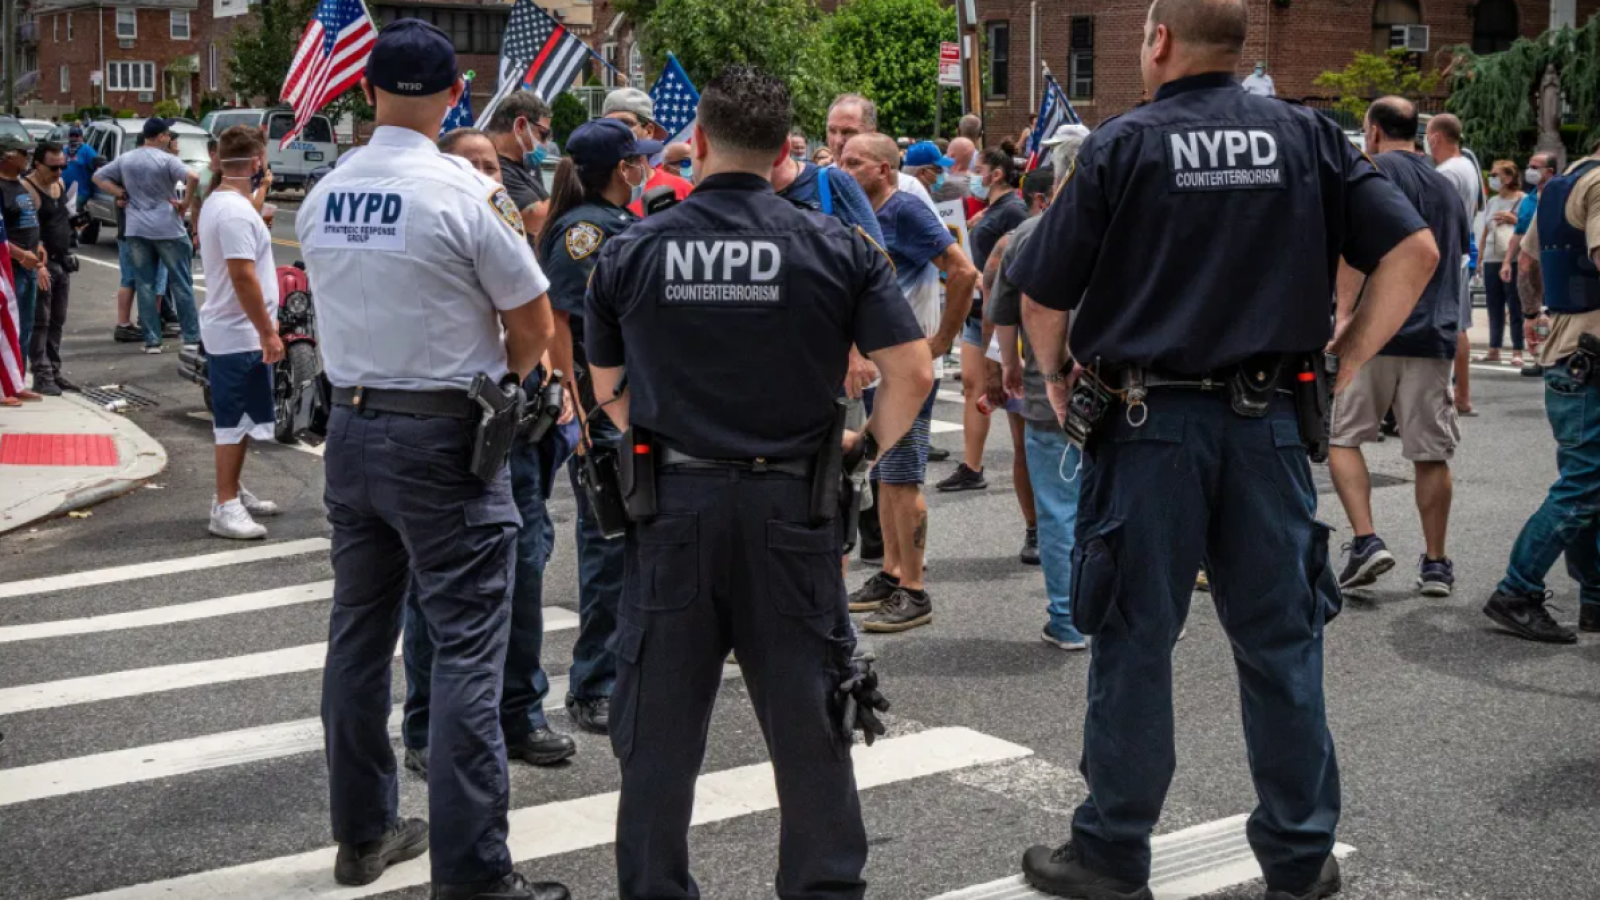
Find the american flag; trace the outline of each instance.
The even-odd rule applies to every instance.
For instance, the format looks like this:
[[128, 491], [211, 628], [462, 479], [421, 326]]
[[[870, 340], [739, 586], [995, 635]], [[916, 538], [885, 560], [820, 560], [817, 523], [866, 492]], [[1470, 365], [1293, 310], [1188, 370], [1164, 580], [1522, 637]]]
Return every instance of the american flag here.
[[669, 53], [666, 66], [650, 92], [657, 123], [670, 135], [667, 142], [687, 141], [691, 138], [700, 95], [675, 56]]
[[516, 0], [503, 38], [497, 91], [486, 106], [478, 121], [481, 128], [503, 99], [518, 90], [531, 89], [548, 103], [570, 87], [593, 52], [581, 39], [572, 34], [532, 0]]
[[443, 122], [440, 133], [440, 137], [457, 128], [471, 126], [473, 122], [471, 103], [471, 89], [472, 81], [469, 77], [465, 82], [465, 86], [460, 99], [450, 110]]
[[1027, 140], [1028, 171], [1034, 170], [1041, 163], [1040, 142], [1054, 134], [1059, 127], [1066, 124], [1081, 124], [1082, 120], [1073, 107], [1068, 98], [1051, 73], [1045, 69], [1046, 88], [1034, 129]]
[[321, 0], [301, 39], [281, 92], [282, 101], [295, 108], [295, 121], [291, 130], [284, 135], [280, 146], [286, 146], [296, 138], [313, 116], [329, 102], [359, 82], [365, 71], [366, 63], [377, 34], [361, 0]]

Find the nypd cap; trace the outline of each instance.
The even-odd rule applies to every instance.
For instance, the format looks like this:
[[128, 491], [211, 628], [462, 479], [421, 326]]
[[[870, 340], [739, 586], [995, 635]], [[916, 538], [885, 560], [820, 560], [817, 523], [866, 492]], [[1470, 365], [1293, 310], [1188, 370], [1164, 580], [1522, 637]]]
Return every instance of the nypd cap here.
[[564, 149], [580, 170], [611, 169], [624, 159], [639, 156], [653, 156], [664, 148], [662, 142], [654, 140], [639, 140], [628, 126], [616, 119], [597, 119], [580, 126], [572, 132]]
[[375, 89], [404, 96], [429, 96], [446, 91], [456, 82], [458, 75], [456, 56], [450, 38], [436, 27], [420, 20], [407, 18], [398, 20], [384, 27], [377, 38], [367, 62], [366, 77]]

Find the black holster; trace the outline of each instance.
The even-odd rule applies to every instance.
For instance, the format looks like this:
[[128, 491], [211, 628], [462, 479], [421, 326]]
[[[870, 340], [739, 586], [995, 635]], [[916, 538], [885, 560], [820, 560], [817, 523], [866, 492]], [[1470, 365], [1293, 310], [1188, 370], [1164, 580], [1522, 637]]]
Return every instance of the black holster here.
[[1333, 386], [1338, 370], [1338, 357], [1321, 352], [1306, 353], [1293, 359], [1294, 373], [1293, 396], [1300, 433], [1310, 459], [1314, 463], [1325, 463], [1329, 454], [1333, 397]]
[[491, 380], [486, 374], [478, 373], [468, 391], [468, 397], [482, 408], [474, 429], [470, 468], [474, 475], [486, 482], [493, 480], [506, 465], [526, 411], [526, 397], [519, 384], [500, 385]]
[[1592, 383], [1600, 373], [1600, 337], [1586, 333], [1580, 336], [1578, 347], [1568, 359], [1567, 366], [1569, 376], [1580, 383], [1587, 384]]
[[1081, 451], [1085, 449], [1090, 436], [1111, 405], [1112, 393], [1098, 377], [1098, 366], [1083, 371], [1074, 385], [1068, 400], [1068, 406], [1062, 427], [1068, 440]]
[[624, 436], [619, 458], [619, 483], [628, 517], [635, 522], [650, 521], [658, 513], [656, 481], [658, 445], [650, 431], [633, 424]]
[[811, 486], [810, 520], [813, 527], [819, 526], [833, 519], [841, 513], [841, 493], [845, 479], [842, 444], [848, 407], [842, 402], [836, 401], [834, 418], [824, 442], [817, 452], [814, 461]]
[[1283, 363], [1283, 356], [1273, 355], [1260, 357], [1242, 362], [1228, 380], [1228, 389], [1231, 408], [1238, 415], [1249, 418], [1260, 418], [1265, 416], [1279, 384], [1279, 373]]
[[538, 444], [559, 419], [563, 403], [563, 386], [560, 373], [556, 372], [552, 378], [529, 400], [527, 414], [521, 428], [522, 439], [531, 444]]

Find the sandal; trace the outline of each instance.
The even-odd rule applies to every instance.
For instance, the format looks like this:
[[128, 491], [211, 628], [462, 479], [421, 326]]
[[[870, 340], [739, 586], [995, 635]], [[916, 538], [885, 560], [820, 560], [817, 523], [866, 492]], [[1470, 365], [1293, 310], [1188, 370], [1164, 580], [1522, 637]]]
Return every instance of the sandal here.
[[0, 399], [0, 407], [19, 407], [23, 405], [22, 401], [16, 397], [4, 397]]
[[1512, 356], [1509, 363], [1510, 366], [1519, 368], [1524, 367], [1524, 358], [1522, 354], [1519, 353]]
[[16, 394], [16, 397], [22, 401], [34, 402], [38, 402], [44, 399], [43, 395], [28, 389], [23, 389]]
[[1473, 363], [1499, 363], [1502, 361], [1498, 351], [1489, 351], [1482, 355], [1473, 358]]

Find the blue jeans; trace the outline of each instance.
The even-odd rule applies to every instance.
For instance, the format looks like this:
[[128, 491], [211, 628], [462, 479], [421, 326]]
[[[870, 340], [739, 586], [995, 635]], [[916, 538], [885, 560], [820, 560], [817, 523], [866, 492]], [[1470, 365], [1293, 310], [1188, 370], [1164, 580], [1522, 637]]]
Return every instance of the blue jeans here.
[[[609, 540], [603, 537], [578, 476], [583, 461], [576, 455], [566, 464], [577, 507], [576, 546], [579, 565], [579, 634], [574, 646], [567, 699], [587, 701], [610, 698], [616, 678], [617, 664], [615, 655], [607, 645], [617, 626], [617, 611], [622, 591], [626, 553], [624, 538]], [[605, 415], [596, 415], [590, 421], [590, 438], [597, 444], [617, 446], [622, 435]]]
[[[118, 248], [120, 275], [120, 287], [124, 288], [133, 289], [137, 287], [137, 275], [134, 269], [126, 240], [118, 240]], [[162, 265], [158, 270], [155, 287], [155, 293], [161, 297], [166, 297], [169, 272], [166, 266]]]
[[1091, 792], [1074, 816], [1073, 842], [1090, 868], [1140, 885], [1150, 879], [1150, 840], [1175, 769], [1172, 681], [1174, 647], [1187, 615], [1196, 572], [1204, 558], [1211, 579], [1212, 599], [1235, 656], [1248, 757], [1259, 802], [1246, 831], [1270, 890], [1300, 891], [1314, 881], [1332, 847], [1340, 809], [1339, 778], [1332, 739], [1327, 727], [1323, 686], [1323, 628], [1340, 603], [1328, 556], [1328, 528], [1315, 520], [1317, 496], [1291, 402], [1278, 397], [1262, 419], [1233, 414], [1225, 393], [1159, 389], [1150, 393], [1148, 420], [1138, 429], [1127, 424], [1122, 407], [1111, 408], [1085, 454], [1071, 585], [1074, 624], [1093, 637], [1081, 768]]
[[125, 240], [136, 279], [136, 290], [140, 322], [146, 346], [155, 346], [161, 344], [161, 323], [156, 299], [158, 280], [162, 266], [168, 271], [167, 299], [177, 314], [184, 344], [200, 343], [200, 333], [193, 292], [192, 267], [193, 246], [187, 237], [161, 240], [130, 237]]
[[1506, 575], [1499, 588], [1503, 593], [1540, 594], [1545, 590], [1545, 576], [1560, 555], [1565, 555], [1567, 570], [1579, 586], [1581, 604], [1600, 604], [1600, 385], [1572, 380], [1565, 363], [1545, 368], [1545, 408], [1557, 445], [1558, 477], [1540, 508], [1526, 522], [1513, 546]]
[[1516, 288], [1517, 267], [1514, 263], [1511, 268], [1512, 278], [1510, 282], [1503, 282], [1499, 277], [1500, 263], [1489, 264], [1485, 271], [1484, 280], [1486, 292], [1486, 305], [1489, 317], [1490, 336], [1489, 345], [1491, 349], [1498, 350], [1504, 346], [1505, 331], [1509, 328], [1513, 348], [1520, 353], [1524, 347], [1523, 318]]
[[[513, 448], [510, 463], [512, 493], [522, 518], [517, 541], [517, 553], [510, 629], [500, 710], [500, 724], [508, 743], [548, 726], [542, 703], [550, 688], [541, 660], [543, 631], [542, 577], [553, 549], [554, 529], [547, 507], [556, 467], [554, 442], [549, 435], [539, 446], [520, 444]], [[406, 694], [402, 736], [405, 747], [419, 750], [428, 746], [430, 691], [434, 651], [414, 582], [407, 592], [403, 639]]]
[[26, 372], [29, 358], [29, 350], [36, 312], [38, 293], [38, 286], [36, 273], [13, 262], [14, 289], [18, 303], [18, 314], [20, 318], [18, 324], [22, 371]]
[[1071, 563], [1078, 508], [1081, 453], [1068, 442], [1062, 431], [1028, 422], [1026, 426], [1025, 453], [1028, 472], [1033, 488], [1037, 518], [1038, 542], [1048, 601], [1049, 621], [1057, 630], [1072, 627], [1071, 598]]

